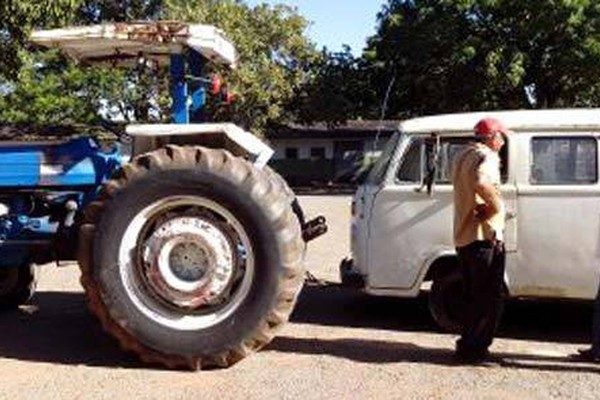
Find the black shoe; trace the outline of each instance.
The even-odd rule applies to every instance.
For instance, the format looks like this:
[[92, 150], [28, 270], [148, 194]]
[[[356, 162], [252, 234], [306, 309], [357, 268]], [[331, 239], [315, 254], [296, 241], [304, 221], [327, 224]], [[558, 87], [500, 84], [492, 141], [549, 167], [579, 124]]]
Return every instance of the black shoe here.
[[487, 348], [483, 349], [466, 349], [462, 347], [458, 347], [454, 354], [456, 361], [466, 364], [479, 364], [489, 360], [490, 356], [489, 350]]
[[577, 354], [572, 355], [571, 358], [576, 359], [574, 360], [596, 363], [600, 363], [600, 356], [599, 352], [591, 348], [587, 348], [589, 349], [579, 349]]

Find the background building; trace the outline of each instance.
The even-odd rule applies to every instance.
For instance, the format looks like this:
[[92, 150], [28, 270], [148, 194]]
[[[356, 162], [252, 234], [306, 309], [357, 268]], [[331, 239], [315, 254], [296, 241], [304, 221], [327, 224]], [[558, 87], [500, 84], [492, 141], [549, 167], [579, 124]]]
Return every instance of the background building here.
[[265, 137], [276, 151], [270, 165], [276, 170], [293, 186], [308, 186], [326, 184], [353, 184], [363, 176], [366, 171], [371, 160], [377, 156], [389, 138], [397, 129], [398, 121], [375, 121], [357, 120], [348, 122], [341, 126], [331, 128], [323, 124], [309, 126], [295, 125], [283, 126], [269, 131]]

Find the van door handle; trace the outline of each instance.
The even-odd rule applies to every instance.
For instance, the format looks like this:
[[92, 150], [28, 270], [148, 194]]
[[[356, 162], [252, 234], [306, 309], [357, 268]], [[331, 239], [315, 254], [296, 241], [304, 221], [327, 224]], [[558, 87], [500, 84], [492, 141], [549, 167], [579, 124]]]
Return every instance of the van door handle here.
[[510, 211], [506, 213], [505, 220], [511, 220], [516, 218], [518, 213]]

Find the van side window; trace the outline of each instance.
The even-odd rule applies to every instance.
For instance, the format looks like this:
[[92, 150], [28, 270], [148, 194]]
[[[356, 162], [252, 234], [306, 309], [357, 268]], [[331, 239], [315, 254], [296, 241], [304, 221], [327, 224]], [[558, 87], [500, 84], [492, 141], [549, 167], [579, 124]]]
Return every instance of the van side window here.
[[538, 137], [532, 139], [531, 153], [532, 157], [530, 182], [535, 185], [577, 184], [589, 184], [596, 183], [598, 179], [597, 166], [597, 139], [590, 137]]
[[[458, 137], [442, 138], [439, 151], [437, 157], [437, 166], [435, 184], [450, 184], [451, 182], [452, 166], [457, 155], [463, 152], [473, 141], [473, 137], [466, 137]], [[501, 182], [506, 184], [508, 177], [508, 169], [507, 165], [508, 155], [508, 146], [504, 146], [500, 153]]]
[[418, 139], [411, 140], [411, 142], [402, 159], [402, 161], [397, 173], [397, 181], [400, 182], [421, 183], [422, 177], [422, 140]]
[[438, 156], [438, 160], [435, 183], [440, 184], [446, 184], [451, 182], [452, 167], [455, 157], [463, 151], [467, 147], [471, 140], [466, 138], [450, 138], [441, 141]]

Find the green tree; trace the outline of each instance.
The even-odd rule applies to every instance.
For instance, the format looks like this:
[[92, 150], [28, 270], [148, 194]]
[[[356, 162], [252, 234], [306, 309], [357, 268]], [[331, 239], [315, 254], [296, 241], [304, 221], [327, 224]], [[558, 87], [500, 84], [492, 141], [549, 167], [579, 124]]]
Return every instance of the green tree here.
[[349, 47], [345, 47], [342, 52], [329, 53], [325, 48], [319, 57], [310, 65], [308, 78], [303, 85], [299, 87], [288, 108], [298, 122], [306, 124], [317, 122], [324, 122], [331, 126], [338, 125], [350, 119], [363, 118], [377, 118], [379, 110], [379, 101], [373, 85], [374, 65], [368, 63], [362, 58], [354, 57]]
[[25, 0], [1, 0], [0, 5], [0, 51], [2, 55], [2, 63], [0, 63], [0, 77], [15, 79], [22, 62], [19, 57], [19, 52], [26, 44], [31, 28], [35, 26], [58, 26], [66, 22], [80, 6], [80, 0], [59, 0], [47, 1]]
[[265, 4], [251, 7], [241, 1], [230, 0], [193, 2], [188, 0], [166, 0], [164, 18], [209, 24], [220, 27], [236, 46], [239, 53], [239, 66], [233, 70], [220, 70], [234, 96], [234, 103], [228, 107], [219, 107], [215, 110], [215, 117], [222, 120], [231, 120], [256, 132], [262, 132], [267, 125], [284, 122], [291, 117], [285, 112], [285, 105], [289, 103], [294, 94], [308, 78], [308, 67], [318, 55], [313, 45], [304, 34], [307, 22], [296, 10], [284, 5], [269, 6]]
[[136, 121], [164, 120], [168, 117], [162, 113], [169, 107], [164, 93], [168, 93], [168, 81], [166, 74], [142, 69], [108, 68], [102, 66], [82, 68], [61, 56], [57, 51], [33, 52], [21, 51], [21, 57], [23, 64], [16, 80], [5, 83], [4, 93], [0, 98], [0, 121], [6, 122], [39, 125], [81, 124], [102, 125], [116, 119], [123, 119], [127, 122]]
[[[235, 98], [233, 105], [227, 107], [218, 102], [211, 102], [210, 113], [215, 120], [231, 120], [259, 133], [270, 123], [277, 123], [288, 117], [284, 107], [307, 77], [307, 67], [317, 55], [314, 45], [303, 35], [308, 22], [294, 10], [285, 6], [249, 6], [243, 2], [231, 0], [213, 1], [176, 0], [166, 1], [131, 0], [126, 2], [85, 0], [77, 3], [78, 7], [65, 16], [65, 21], [81, 23], [146, 19], [150, 18], [173, 19], [190, 22], [212, 24], [222, 29], [235, 44], [240, 56], [238, 69], [230, 70], [214, 66], [224, 77]], [[121, 114], [134, 121], [168, 120], [169, 111], [167, 71], [140, 69], [129, 70], [93, 68], [82, 69], [56, 54], [30, 53], [24, 45], [24, 39], [13, 43], [24, 65], [18, 74], [15, 66], [10, 67], [11, 79], [0, 85], [0, 120], [45, 123], [65, 121], [94, 124]], [[45, 22], [32, 19], [28, 26], [44, 26]]]
[[[597, 67], [600, 57], [600, 3], [591, 0], [390, 0], [379, 14], [379, 28], [377, 34], [371, 38], [365, 57], [369, 62], [384, 65], [384, 70], [398, 77], [391, 101], [391, 111], [397, 114], [404, 112], [420, 114], [480, 109], [513, 108], [542, 108], [589, 104], [593, 96], [585, 94], [600, 83], [600, 72]], [[378, 90], [382, 93], [386, 82], [385, 74], [379, 77]]]
[[29, 1], [2, 3], [2, 23], [5, 31], [6, 47], [12, 50], [7, 53], [0, 78], [0, 122], [27, 123], [36, 125], [51, 124], [99, 124], [116, 116], [131, 120], [146, 121], [152, 118], [161, 119], [164, 101], [156, 101], [158, 91], [167, 87], [164, 74], [150, 74], [138, 69], [98, 68], [82, 68], [55, 51], [39, 50], [26, 42], [32, 28], [49, 28], [73, 24], [134, 19], [146, 19], [156, 15], [159, 1], [118, 1], [62, 0], [37, 4]]
[[162, 8], [163, 0], [80, 0], [81, 4], [79, 8], [79, 12], [76, 14], [76, 18], [83, 23], [96, 23], [110, 21], [121, 22], [128, 21], [154, 19], [160, 16], [160, 12]]

